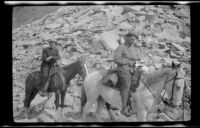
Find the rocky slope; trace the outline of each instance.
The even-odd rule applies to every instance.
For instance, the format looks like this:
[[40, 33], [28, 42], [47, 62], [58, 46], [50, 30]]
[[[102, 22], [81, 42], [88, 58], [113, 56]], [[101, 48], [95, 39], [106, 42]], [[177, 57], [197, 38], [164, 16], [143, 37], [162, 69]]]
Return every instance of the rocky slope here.
[[[162, 68], [163, 65], [169, 65], [172, 61], [181, 62], [186, 72], [186, 79], [187, 87], [184, 93], [183, 99], [185, 102], [185, 120], [190, 120], [191, 88], [191, 50], [190, 45], [191, 41], [190, 36], [190, 8], [187, 6], [179, 5], [169, 6], [165, 5], [131, 6], [125, 5], [121, 6], [113, 5], [108, 5], [104, 6], [62, 6], [55, 11], [29, 24], [22, 25], [22, 26], [13, 30], [13, 81], [13, 106], [14, 120], [17, 122], [52, 122], [61, 121], [55, 115], [53, 102], [54, 100], [54, 96], [47, 100], [37, 95], [32, 103], [33, 109], [32, 114], [32, 119], [28, 120], [21, 120], [20, 113], [23, 107], [24, 91], [25, 78], [32, 72], [40, 69], [42, 49], [47, 45], [44, 39], [51, 38], [57, 41], [59, 50], [62, 57], [61, 64], [66, 64], [74, 60], [78, 56], [83, 55], [87, 58], [86, 63], [89, 69], [89, 73], [95, 70], [104, 69], [108, 69], [115, 65], [112, 61], [114, 52], [118, 45], [124, 42], [123, 36], [128, 30], [133, 31], [139, 35], [139, 40], [135, 47], [135, 53], [140, 60], [137, 64], [144, 65], [143, 69], [147, 72]], [[65, 103], [70, 106], [64, 109], [64, 121], [81, 121], [78, 119], [72, 119], [68, 116], [69, 112], [77, 112], [80, 106], [80, 86], [77, 85], [77, 81], [78, 77], [76, 76], [68, 89]], [[129, 118], [123, 118], [116, 114], [115, 115], [119, 121], [135, 121], [135, 115]], [[106, 111], [103, 114], [105, 121], [111, 121]], [[165, 119], [161, 118], [159, 119], [151, 119], [154, 121], [162, 121]], [[93, 119], [91, 114], [88, 118]], [[95, 104], [92, 111], [95, 109]], [[49, 8], [47, 6], [43, 8]]]

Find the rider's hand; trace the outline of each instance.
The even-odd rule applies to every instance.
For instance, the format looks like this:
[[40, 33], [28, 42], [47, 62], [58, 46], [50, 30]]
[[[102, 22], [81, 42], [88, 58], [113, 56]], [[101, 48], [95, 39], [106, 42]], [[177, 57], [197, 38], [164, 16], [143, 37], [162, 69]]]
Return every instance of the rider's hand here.
[[135, 62], [130, 60], [129, 61], [129, 65], [132, 66], [136, 63]]
[[53, 58], [53, 56], [49, 56], [49, 58], [48, 56], [46, 60], [48, 61]]

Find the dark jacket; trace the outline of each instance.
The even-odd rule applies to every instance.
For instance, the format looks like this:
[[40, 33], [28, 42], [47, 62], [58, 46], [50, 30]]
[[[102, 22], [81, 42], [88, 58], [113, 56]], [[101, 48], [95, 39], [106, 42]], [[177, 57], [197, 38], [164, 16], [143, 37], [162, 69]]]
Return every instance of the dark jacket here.
[[[48, 48], [50, 47], [46, 48], [45, 48], [42, 53], [42, 63], [45, 64], [51, 65], [57, 62], [61, 57], [60, 57], [58, 49], [54, 48]], [[53, 56], [53, 58], [48, 61], [45, 60], [50, 56]]]

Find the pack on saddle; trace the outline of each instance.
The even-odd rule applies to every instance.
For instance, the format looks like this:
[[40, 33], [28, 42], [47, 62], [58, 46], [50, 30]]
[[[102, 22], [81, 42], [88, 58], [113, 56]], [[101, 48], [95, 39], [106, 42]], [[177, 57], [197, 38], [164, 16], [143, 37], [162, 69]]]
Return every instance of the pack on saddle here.
[[[120, 80], [118, 74], [118, 70], [119, 69], [116, 68], [108, 70], [106, 74], [102, 80], [102, 82], [103, 84], [117, 90], [121, 89], [120, 88]], [[131, 79], [131, 86], [130, 90], [133, 92], [136, 92], [137, 87], [139, 86], [139, 82], [141, 75], [142, 72], [141, 67], [143, 66], [139, 66], [137, 67], [136, 67], [132, 70], [130, 72], [132, 76]], [[117, 79], [114, 77], [117, 76]]]

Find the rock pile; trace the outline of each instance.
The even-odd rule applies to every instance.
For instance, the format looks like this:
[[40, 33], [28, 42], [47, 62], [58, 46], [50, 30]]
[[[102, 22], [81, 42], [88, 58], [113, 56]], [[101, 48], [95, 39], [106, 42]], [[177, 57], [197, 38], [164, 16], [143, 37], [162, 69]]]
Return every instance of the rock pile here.
[[[186, 72], [186, 78], [187, 88], [184, 92], [183, 100], [185, 100], [187, 110], [190, 111], [191, 95], [191, 71], [190, 24], [190, 9], [188, 6], [176, 5], [169, 6], [165, 5], [142, 5], [130, 6], [107, 5], [103, 6], [73, 6], [61, 7], [57, 10], [45, 16], [40, 19], [29, 24], [24, 25], [19, 28], [13, 30], [13, 78], [13, 112], [17, 114], [19, 110], [23, 105], [25, 80], [28, 75], [32, 72], [40, 69], [42, 49], [45, 47], [46, 43], [43, 39], [52, 38], [57, 41], [59, 50], [62, 57], [61, 63], [66, 64], [71, 62], [78, 56], [83, 55], [87, 58], [86, 63], [89, 69], [89, 73], [95, 70], [104, 69], [108, 69], [116, 65], [112, 62], [115, 49], [122, 43], [124, 43], [123, 35], [128, 31], [133, 31], [138, 34], [139, 38], [135, 47], [135, 54], [141, 60], [137, 62], [137, 65], [143, 65], [143, 69], [147, 72], [162, 68], [163, 65], [169, 65], [172, 61], [181, 62]], [[77, 111], [80, 106], [79, 102], [80, 87], [76, 85], [77, 76], [71, 83], [66, 96], [66, 104], [73, 107], [65, 110], [66, 111]], [[37, 121], [49, 121], [45, 119], [44, 114]], [[53, 122], [56, 120], [50, 118]]]

